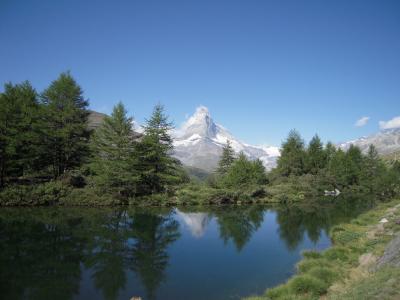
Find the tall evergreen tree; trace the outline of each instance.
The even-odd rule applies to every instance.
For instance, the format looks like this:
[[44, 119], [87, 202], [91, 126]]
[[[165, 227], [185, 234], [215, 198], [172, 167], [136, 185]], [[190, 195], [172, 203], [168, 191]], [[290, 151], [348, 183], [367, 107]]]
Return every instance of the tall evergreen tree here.
[[93, 136], [92, 145], [94, 154], [94, 158], [92, 166], [95, 173], [95, 180], [99, 187], [103, 188], [108, 191], [112, 191], [122, 196], [132, 196], [136, 191], [137, 173], [134, 167], [134, 133], [132, 127], [133, 118], [127, 117], [127, 113], [121, 101], [114, 107], [111, 117], [105, 117], [102, 125], [98, 128]]
[[323, 148], [323, 145], [318, 135], [315, 135], [311, 140], [308, 147], [306, 155], [306, 170], [312, 174], [317, 174], [320, 170], [324, 168], [326, 163], [326, 154]]
[[341, 188], [345, 186], [347, 186], [348, 178], [347, 180], [346, 165], [346, 154], [343, 150], [339, 148], [332, 156], [328, 165], [328, 172], [331, 177], [333, 181], [332, 184], [337, 187]]
[[182, 179], [182, 174], [181, 167], [178, 161], [171, 156], [171, 152], [173, 148], [173, 140], [169, 133], [172, 128], [172, 123], [168, 121], [168, 118], [165, 113], [163, 105], [157, 104], [154, 109], [151, 118], [146, 123], [144, 130], [144, 135], [141, 141], [136, 145], [136, 168], [140, 173], [139, 185], [141, 194], [148, 194], [157, 193], [165, 191], [167, 187], [179, 183]]
[[346, 153], [346, 167], [347, 183], [350, 185], [360, 184], [360, 178], [363, 166], [363, 156], [361, 151], [359, 147], [353, 145], [352, 144]]
[[332, 142], [328, 142], [325, 147], [325, 154], [326, 162], [326, 166], [329, 167], [329, 165], [332, 159], [335, 154], [336, 150], [336, 148]]
[[304, 165], [305, 155], [304, 142], [299, 133], [295, 130], [291, 130], [286, 141], [282, 145], [281, 155], [278, 159], [277, 163], [277, 167], [279, 172], [282, 176], [297, 175], [303, 174], [305, 170]]
[[235, 153], [231, 145], [231, 142], [228, 140], [226, 144], [223, 148], [221, 157], [218, 164], [217, 173], [220, 175], [225, 175], [228, 170], [230, 166], [231, 166], [235, 159]]
[[0, 186], [4, 185], [6, 177], [24, 175], [26, 170], [32, 169], [37, 160], [38, 148], [39, 144], [37, 127], [38, 121], [38, 112], [39, 108], [37, 98], [37, 93], [28, 81], [14, 85], [10, 83], [6, 84], [4, 88], [4, 93], [0, 94]]
[[381, 177], [385, 171], [387, 171], [379, 156], [375, 146], [371, 144], [368, 149], [367, 155], [364, 157], [363, 166], [361, 172], [361, 179], [362, 183], [371, 193], [379, 190], [380, 188], [379, 186], [381, 182]]
[[44, 154], [52, 167], [53, 175], [56, 178], [66, 171], [79, 166], [83, 163], [88, 156], [88, 144], [90, 133], [87, 126], [89, 112], [88, 111], [88, 101], [84, 99], [82, 90], [70, 74], [69, 72], [61, 74], [57, 80], [53, 81], [47, 89], [43, 93], [41, 98], [44, 105], [44, 112], [45, 128], [44, 143], [46, 147]]

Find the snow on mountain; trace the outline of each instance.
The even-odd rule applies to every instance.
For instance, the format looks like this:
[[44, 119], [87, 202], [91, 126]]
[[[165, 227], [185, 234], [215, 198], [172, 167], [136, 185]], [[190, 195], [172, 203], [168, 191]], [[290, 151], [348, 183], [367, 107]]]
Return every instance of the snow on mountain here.
[[276, 164], [276, 160], [279, 155], [279, 148], [270, 146], [253, 146], [240, 141], [230, 134], [226, 128], [214, 122], [207, 108], [203, 106], [199, 106], [196, 111], [182, 126], [182, 127], [174, 132], [174, 156], [182, 161], [182, 164], [210, 171], [214, 170], [218, 163], [223, 147], [229, 140], [233, 149], [237, 153], [242, 152], [251, 159], [259, 159], [263, 162], [267, 169], [273, 168]]
[[400, 128], [395, 128], [393, 129], [389, 129], [383, 130], [375, 134], [366, 137], [362, 137], [358, 139], [339, 144], [338, 146], [346, 151], [352, 143], [353, 144], [361, 148], [361, 149], [365, 154], [368, 150], [369, 145], [373, 144], [377, 149], [378, 153], [383, 154], [389, 154], [394, 152], [400, 150]]

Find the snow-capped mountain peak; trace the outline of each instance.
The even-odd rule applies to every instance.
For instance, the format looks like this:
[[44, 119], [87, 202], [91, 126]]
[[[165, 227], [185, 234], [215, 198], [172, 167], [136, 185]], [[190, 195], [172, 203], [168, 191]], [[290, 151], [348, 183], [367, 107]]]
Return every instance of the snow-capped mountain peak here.
[[258, 146], [254, 146], [243, 143], [231, 135], [226, 128], [214, 122], [208, 109], [203, 106], [199, 106], [196, 111], [175, 133], [174, 145], [175, 149], [175, 156], [179, 159], [186, 165], [192, 166], [210, 171], [214, 169], [218, 162], [224, 146], [229, 140], [233, 149], [237, 153], [242, 152], [251, 159], [261, 159], [266, 167], [269, 169], [275, 165], [276, 159], [279, 154], [279, 147]]
[[181, 129], [177, 132], [178, 138], [183, 139], [188, 139], [194, 135], [198, 135], [204, 137], [212, 138], [216, 136], [217, 132], [216, 124], [213, 121], [209, 112], [208, 108], [204, 107], [205, 106], [201, 106], [197, 108], [195, 113], [182, 125]]

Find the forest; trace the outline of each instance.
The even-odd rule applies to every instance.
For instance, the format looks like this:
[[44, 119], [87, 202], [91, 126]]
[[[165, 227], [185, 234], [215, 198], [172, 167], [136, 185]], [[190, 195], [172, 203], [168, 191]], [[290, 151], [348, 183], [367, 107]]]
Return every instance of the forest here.
[[111, 116], [106, 116], [101, 125], [95, 129], [89, 127], [88, 118], [90, 113], [88, 100], [84, 97], [82, 89], [69, 72], [64, 72], [40, 93], [27, 81], [18, 84], [6, 83], [0, 97], [0, 205], [117, 205], [121, 204], [144, 205], [205, 204], [228, 204], [305, 201], [322, 195], [324, 190], [337, 189], [344, 193], [361, 193], [375, 196], [382, 200], [389, 199], [400, 193], [400, 162], [395, 160], [383, 160], [372, 144], [366, 154], [354, 145], [345, 151], [328, 142], [325, 146], [316, 134], [307, 145], [296, 130], [292, 130], [282, 145], [276, 168], [267, 173], [260, 160], [249, 160], [244, 153], [235, 154], [229, 142], [225, 146], [217, 169], [203, 180], [193, 177], [179, 161], [173, 157], [173, 139], [170, 133], [173, 125], [169, 120], [164, 107], [160, 103], [155, 106], [152, 114], [146, 121], [143, 133], [139, 134], [133, 126], [133, 119], [129, 116], [122, 102], [115, 105]]

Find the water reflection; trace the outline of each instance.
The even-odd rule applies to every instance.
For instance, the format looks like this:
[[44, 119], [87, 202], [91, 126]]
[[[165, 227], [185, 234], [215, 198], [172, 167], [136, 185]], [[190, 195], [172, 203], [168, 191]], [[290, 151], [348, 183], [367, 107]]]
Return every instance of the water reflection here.
[[178, 209], [176, 211], [177, 214], [184, 223], [190, 230], [193, 236], [197, 238], [199, 238], [203, 236], [208, 225], [210, 220], [210, 217], [208, 213], [203, 213], [199, 212], [193, 213], [186, 213]]
[[242, 249], [250, 239], [252, 235], [261, 225], [263, 221], [264, 213], [264, 209], [260, 207], [256, 206], [251, 206], [243, 207], [239, 208], [230, 206], [225, 208], [216, 210], [215, 213], [219, 225], [220, 235], [221, 239], [226, 243], [231, 240], [235, 245], [237, 250], [241, 251]]
[[134, 240], [132, 250], [132, 255], [129, 259], [131, 268], [139, 275], [146, 290], [147, 299], [155, 299], [156, 292], [157, 288], [165, 278], [165, 270], [168, 265], [169, 256], [167, 251], [167, 247], [178, 239], [180, 235], [179, 230], [179, 224], [176, 220], [172, 219], [170, 214], [164, 215], [141, 213], [132, 213], [132, 221], [133, 219], [131, 236]]
[[[365, 201], [354, 200], [331, 203], [315, 202], [306, 206], [293, 205], [271, 208], [256, 206], [205, 208], [159, 209], [117, 209], [69, 208], [1, 209], [0, 214], [0, 296], [5, 299], [84, 299], [88, 298], [119, 299], [128, 299], [133, 296], [140, 296], [144, 299], [172, 299], [189, 297], [193, 299], [223, 299], [232, 291], [234, 279], [239, 281], [234, 287], [244, 292], [248, 289], [254, 292], [254, 284], [264, 290], [271, 276], [270, 285], [286, 279], [298, 259], [302, 247], [309, 247], [318, 242], [333, 225], [346, 220], [372, 204]], [[233, 270], [214, 277], [212, 282], [217, 288], [202, 288], [193, 295], [193, 290], [209, 278], [210, 270], [216, 269], [217, 262], [221, 271]], [[253, 270], [247, 270], [250, 264], [266, 266], [259, 270], [263, 276], [257, 276]], [[268, 273], [271, 265], [282, 269], [283, 277]], [[194, 239], [187, 239], [180, 225], [187, 227]], [[280, 253], [281, 262], [267, 253]], [[245, 252], [248, 246], [252, 253]], [[193, 258], [192, 253], [201, 253]], [[190, 270], [184, 269], [190, 263]], [[220, 295], [214, 292], [220, 288]]]

